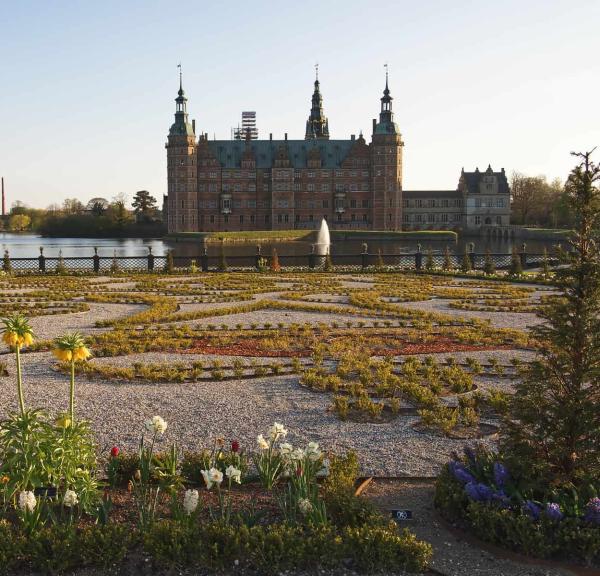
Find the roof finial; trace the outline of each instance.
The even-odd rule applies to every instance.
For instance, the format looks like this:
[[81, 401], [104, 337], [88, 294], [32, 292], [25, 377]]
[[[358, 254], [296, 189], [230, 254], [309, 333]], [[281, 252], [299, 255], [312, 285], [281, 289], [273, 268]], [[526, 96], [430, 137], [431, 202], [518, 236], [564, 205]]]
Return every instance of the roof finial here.
[[179, 68], [180, 84], [180, 91], [182, 91], [182, 67], [181, 62], [176, 66]]
[[388, 90], [388, 64], [387, 61], [384, 65], [386, 77], [386, 85], [385, 89]]
[[319, 66], [318, 61], [315, 65], [316, 76], [316, 80], [318, 83], [318, 78]]

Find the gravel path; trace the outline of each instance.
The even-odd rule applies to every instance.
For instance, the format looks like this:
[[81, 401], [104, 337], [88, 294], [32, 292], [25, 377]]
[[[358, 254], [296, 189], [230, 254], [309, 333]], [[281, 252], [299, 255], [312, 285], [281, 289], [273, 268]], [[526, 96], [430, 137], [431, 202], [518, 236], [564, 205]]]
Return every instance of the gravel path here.
[[572, 572], [558, 568], [537, 564], [534, 560], [527, 562], [513, 555], [487, 551], [449, 531], [436, 515], [433, 506], [434, 485], [431, 481], [420, 481], [403, 482], [378, 480], [371, 483], [364, 492], [365, 496], [372, 499], [383, 510], [389, 513], [390, 509], [408, 509], [413, 511], [413, 519], [402, 524], [414, 531], [418, 537], [427, 541], [433, 546], [432, 567], [447, 576], [573, 576]]

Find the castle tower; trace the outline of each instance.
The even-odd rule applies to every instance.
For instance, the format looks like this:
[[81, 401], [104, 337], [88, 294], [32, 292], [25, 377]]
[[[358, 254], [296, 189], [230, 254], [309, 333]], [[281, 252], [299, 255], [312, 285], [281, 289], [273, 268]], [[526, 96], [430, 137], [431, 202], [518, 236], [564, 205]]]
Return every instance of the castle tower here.
[[198, 210], [196, 177], [197, 171], [195, 135], [194, 125], [188, 122], [187, 101], [182, 85], [181, 65], [180, 70], [180, 86], [176, 102], [175, 122], [170, 129], [166, 146], [167, 152], [168, 186], [168, 233], [198, 231]]
[[372, 222], [374, 230], [401, 230], [402, 226], [402, 148], [404, 144], [399, 130], [393, 118], [392, 99], [388, 85], [388, 75], [386, 66], [386, 83], [381, 102], [381, 109], [378, 123], [374, 118], [371, 151], [373, 206]]
[[306, 124], [305, 140], [318, 139], [329, 139], [329, 135], [328, 120], [325, 116], [323, 110], [323, 103], [322, 96], [320, 92], [320, 84], [318, 78], [318, 66], [316, 66], [316, 78], [314, 84], [314, 91], [312, 97], [312, 105], [310, 114]]

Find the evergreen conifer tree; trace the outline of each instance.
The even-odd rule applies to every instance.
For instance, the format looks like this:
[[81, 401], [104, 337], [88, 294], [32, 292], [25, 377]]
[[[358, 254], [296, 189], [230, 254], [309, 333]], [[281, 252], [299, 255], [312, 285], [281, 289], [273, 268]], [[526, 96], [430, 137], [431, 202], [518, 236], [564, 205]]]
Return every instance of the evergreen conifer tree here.
[[281, 268], [279, 261], [278, 254], [276, 248], [273, 248], [272, 251], [271, 261], [270, 264], [270, 268], [272, 272], [278, 272], [282, 269]]
[[168, 250], [165, 265], [165, 272], [168, 274], [172, 274], [174, 271], [174, 261], [173, 254], [172, 250]]
[[517, 250], [516, 246], [513, 245], [510, 265], [509, 270], [509, 274], [512, 276], [519, 276], [523, 274], [523, 271], [521, 257]]
[[532, 335], [542, 346], [539, 356], [522, 372], [522, 381], [517, 384], [502, 439], [502, 451], [516, 473], [536, 484], [547, 487], [581, 485], [600, 476], [600, 255], [598, 246], [600, 218], [600, 168], [590, 160], [590, 153], [576, 154], [580, 161], [571, 173], [565, 187], [570, 206], [575, 216], [576, 224], [569, 240], [570, 250], [562, 252], [561, 259], [565, 265], [555, 270], [555, 280], [562, 293], [561, 297], [554, 297], [537, 313], [545, 321], [532, 329]]
[[486, 275], [491, 275], [495, 274], [496, 268], [495, 270], [495, 266], [490, 250], [488, 250], [490, 249], [486, 250], [484, 261], [483, 270]]
[[223, 272], [227, 271], [228, 267], [228, 265], [225, 254], [224, 246], [224, 242], [221, 242], [219, 257], [218, 270], [222, 272]]
[[544, 246], [542, 261], [542, 274], [544, 278], [548, 278], [550, 274], [550, 268], [549, 264], [547, 248], [545, 247]]
[[425, 266], [426, 270], [431, 271], [435, 268], [434, 267], [433, 253], [430, 247], [427, 252]]
[[449, 271], [453, 268], [451, 254], [449, 249], [447, 245], [445, 248], [444, 254], [443, 269], [445, 271]]
[[10, 259], [9, 252], [10, 251], [6, 250], [5, 249], [3, 257], [2, 270], [7, 274], [12, 272], [12, 264]]
[[472, 270], [472, 263], [470, 255], [467, 246], [465, 246], [465, 252], [462, 261], [461, 266], [461, 270], [464, 274]]

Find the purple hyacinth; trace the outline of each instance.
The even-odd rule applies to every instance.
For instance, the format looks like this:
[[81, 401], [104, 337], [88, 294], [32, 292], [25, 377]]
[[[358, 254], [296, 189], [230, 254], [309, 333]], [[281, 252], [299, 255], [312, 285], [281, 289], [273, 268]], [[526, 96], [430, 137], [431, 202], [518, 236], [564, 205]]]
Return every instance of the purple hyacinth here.
[[456, 479], [457, 480], [464, 485], [468, 483], [475, 482], [475, 479], [471, 473], [460, 462], [452, 461], [448, 465], [451, 472]]
[[510, 499], [502, 489], [498, 491], [494, 492], [492, 496], [492, 500], [496, 503], [502, 508], [508, 508], [510, 505]]
[[465, 446], [463, 450], [465, 455], [469, 461], [472, 465], [476, 464], [476, 454], [474, 450], [469, 446]]
[[546, 517], [552, 521], [558, 522], [563, 518], [563, 514], [558, 503], [547, 503], [546, 507], [545, 512]]
[[493, 466], [493, 471], [494, 481], [496, 486], [500, 487], [504, 486], [509, 481], [510, 477], [509, 473], [506, 467], [502, 464], [496, 461]]
[[527, 500], [524, 506], [525, 512], [534, 520], [539, 520], [541, 513], [541, 508], [537, 504], [530, 500]]
[[584, 518], [588, 522], [600, 525], [600, 498], [596, 497], [591, 499], [590, 499], [586, 506]]
[[478, 502], [488, 502], [492, 500], [494, 493], [492, 489], [485, 484], [481, 483], [469, 482], [465, 487], [465, 491], [468, 497], [472, 500]]

